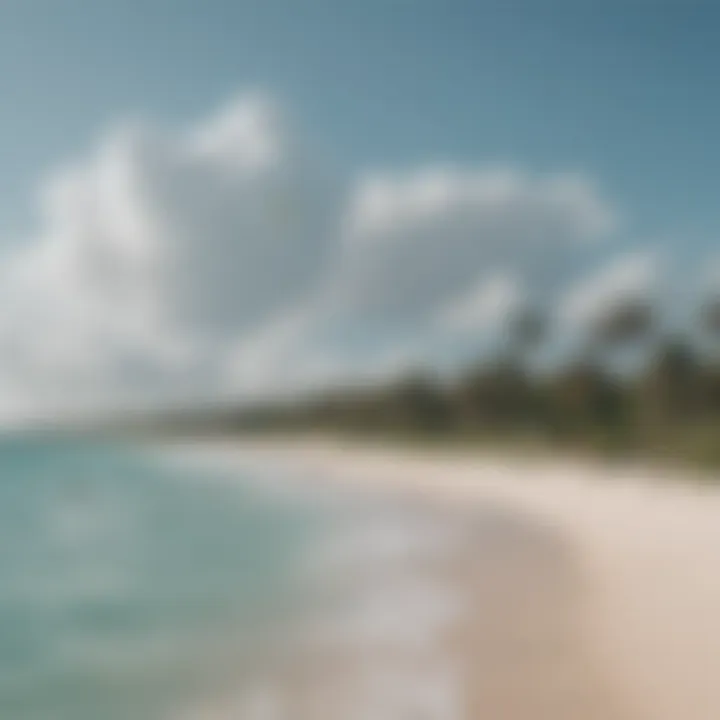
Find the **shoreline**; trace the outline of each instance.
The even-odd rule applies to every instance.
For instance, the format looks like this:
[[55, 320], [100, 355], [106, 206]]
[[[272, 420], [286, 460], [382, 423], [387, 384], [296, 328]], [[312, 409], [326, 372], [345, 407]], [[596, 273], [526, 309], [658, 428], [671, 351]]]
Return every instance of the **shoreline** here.
[[320, 439], [271, 440], [264, 441], [218, 440], [184, 444], [185, 455], [229, 469], [272, 471], [288, 479], [288, 486], [367, 493], [417, 500], [439, 508], [481, 511], [486, 506], [498, 507], [558, 532], [577, 559], [585, 588], [580, 629], [587, 651], [631, 710], [627, 716], [656, 720], [714, 720], [720, 716], [720, 693], [713, 670], [720, 665], [720, 619], [716, 618], [720, 600], [720, 492], [706, 485], [673, 481], [677, 473], [640, 466], [609, 466], [578, 460], [468, 456], [442, 452], [422, 453]]

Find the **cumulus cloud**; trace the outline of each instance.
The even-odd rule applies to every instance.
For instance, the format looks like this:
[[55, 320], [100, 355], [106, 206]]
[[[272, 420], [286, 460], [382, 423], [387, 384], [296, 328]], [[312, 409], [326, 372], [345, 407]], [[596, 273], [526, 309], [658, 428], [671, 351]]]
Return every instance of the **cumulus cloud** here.
[[401, 173], [387, 170], [339, 180], [305, 147], [273, 98], [254, 94], [235, 101], [190, 128], [169, 129], [145, 122], [123, 125], [107, 133], [86, 157], [51, 174], [39, 193], [40, 228], [18, 249], [7, 254], [0, 273], [0, 410], [15, 412], [22, 405], [48, 408], [238, 393], [243, 396], [322, 382], [327, 379], [382, 372], [430, 353], [449, 332], [473, 332], [503, 312], [531, 286], [539, 268], [556, 267], [561, 252], [582, 247], [614, 230], [615, 214], [587, 177], [566, 174], [540, 176], [509, 168], [469, 169], [430, 165]]
[[14, 386], [41, 387], [46, 397], [56, 389], [60, 392], [130, 391], [135, 384], [158, 388], [158, 383], [169, 383], [168, 392], [181, 391], [183, 383], [214, 381], [215, 365], [229, 343], [269, 321], [308, 295], [328, 254], [338, 206], [332, 184], [304, 155], [282, 123], [278, 109], [266, 98], [249, 96], [188, 131], [168, 131], [140, 124], [111, 131], [87, 159], [53, 174], [41, 192], [42, 227], [6, 265], [2, 275], [3, 313], [0, 322], [1, 375], [12, 379]]
[[467, 342], [474, 332], [490, 329], [493, 314], [501, 315], [521, 295], [531, 298], [549, 279], [554, 283], [563, 272], [568, 256], [582, 252], [612, 232], [617, 222], [614, 212], [589, 179], [573, 174], [534, 175], [517, 169], [497, 167], [469, 169], [447, 166], [424, 166], [403, 173], [377, 171], [359, 178], [348, 200], [341, 229], [338, 251], [331, 272], [319, 295], [321, 307], [333, 309], [324, 324], [337, 328], [330, 338], [341, 343], [354, 340], [358, 327], [363, 328], [365, 365], [390, 352], [395, 344], [414, 349], [416, 362], [443, 363], [448, 353], [466, 354], [478, 350], [475, 341]]
[[608, 233], [614, 227], [615, 216], [588, 180], [575, 175], [536, 176], [511, 169], [464, 170], [456, 168], [430, 167], [401, 175], [377, 173], [360, 181], [351, 200], [344, 225], [341, 256], [334, 280], [333, 301], [339, 306], [368, 315], [374, 313], [404, 322], [427, 317], [438, 305], [474, 285], [480, 272], [491, 272], [508, 266], [527, 276], [554, 261], [558, 251], [591, 241]]

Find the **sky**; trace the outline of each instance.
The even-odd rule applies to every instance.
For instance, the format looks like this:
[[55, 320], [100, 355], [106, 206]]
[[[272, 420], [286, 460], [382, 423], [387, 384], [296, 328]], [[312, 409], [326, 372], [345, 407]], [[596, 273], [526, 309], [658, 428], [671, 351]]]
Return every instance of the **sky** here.
[[438, 363], [474, 350], [497, 316], [529, 297], [554, 302], [564, 323], [576, 325], [625, 293], [663, 293], [680, 284], [698, 289], [715, 272], [720, 215], [714, 178], [720, 163], [720, 95], [716, 91], [720, 10], [714, 3], [673, 0], [512, 0], [367, 0], [361, 3], [305, 0], [3, 0], [0, 12], [0, 246], [5, 254], [0, 283], [0, 414], [31, 406], [146, 396], [148, 385], [176, 398], [186, 393], [235, 395], [376, 371], [418, 360]]

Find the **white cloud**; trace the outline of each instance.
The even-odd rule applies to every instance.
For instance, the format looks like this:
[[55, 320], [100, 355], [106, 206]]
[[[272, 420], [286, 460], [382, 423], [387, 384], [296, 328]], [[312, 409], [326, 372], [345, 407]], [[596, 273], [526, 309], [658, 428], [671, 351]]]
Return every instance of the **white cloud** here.
[[512, 169], [467, 170], [429, 167], [403, 175], [379, 174], [361, 180], [350, 202], [344, 228], [343, 244], [332, 293], [333, 302], [352, 311], [409, 321], [424, 317], [450, 298], [470, 288], [482, 271], [489, 272], [509, 266], [527, 276], [535, 269], [553, 262], [553, 255], [605, 235], [614, 227], [614, 215], [587, 180], [575, 175], [537, 177]]
[[509, 289], [500, 287], [506, 280], [483, 290], [478, 284], [492, 277], [512, 277], [520, 293], [530, 297], [550, 275], [561, 274], [568, 256], [582, 251], [611, 232], [617, 223], [613, 212], [588, 180], [576, 175], [537, 176], [510, 168], [468, 169], [426, 166], [403, 174], [379, 172], [360, 178], [349, 200], [342, 228], [340, 247], [331, 275], [319, 295], [319, 306], [332, 309], [333, 318], [325, 321], [337, 329], [333, 335], [343, 341], [355, 333], [350, 328], [365, 327], [367, 364], [373, 357], [390, 353], [394, 344], [415, 348], [416, 362], [442, 363], [444, 354], [455, 352], [466, 354], [474, 348], [454, 337], [463, 325], [470, 336], [474, 325], [489, 322], [495, 310], [501, 314], [511, 299], [498, 297]]
[[18, 386], [40, 389], [48, 401], [53, 393], [116, 391], [125, 395], [135, 383], [179, 393], [184, 383], [202, 382], [211, 387], [218, 378], [214, 365], [226, 346], [308, 296], [326, 259], [339, 202], [320, 170], [307, 163], [279, 121], [277, 109], [264, 98], [252, 97], [238, 102], [189, 132], [162, 132], [150, 126], [136, 125], [111, 132], [85, 161], [54, 174], [41, 192], [43, 223], [38, 236], [7, 262], [2, 274], [3, 310], [0, 319], [0, 373]]
[[[72, 407], [235, 391], [247, 396], [275, 389], [321, 384], [328, 379], [383, 372], [438, 353], [439, 331], [472, 330], [505, 311], [523, 283], [531, 285], [538, 264], [552, 267], [562, 251], [580, 247], [614, 229], [614, 214], [587, 179], [576, 175], [535, 176], [510, 168], [472, 169], [430, 166], [399, 174], [388, 170], [341, 183], [325, 171], [323, 163], [301, 144], [273, 99], [255, 95], [243, 98], [187, 130], [170, 130], [139, 122], [109, 132], [87, 157], [52, 174], [40, 190], [40, 230], [18, 251], [9, 253], [0, 273], [0, 411], [16, 413], [20, 407]], [[478, 285], [478, 278], [493, 278], [486, 286]]]

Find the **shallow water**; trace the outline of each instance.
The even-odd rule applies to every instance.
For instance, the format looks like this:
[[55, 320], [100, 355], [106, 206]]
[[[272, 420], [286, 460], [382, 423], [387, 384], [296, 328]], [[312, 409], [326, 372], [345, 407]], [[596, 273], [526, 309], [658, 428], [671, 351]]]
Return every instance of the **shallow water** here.
[[[21, 720], [164, 720], [292, 717], [325, 718], [354, 712], [390, 712], [396, 703], [386, 692], [423, 680], [425, 701], [431, 679], [436, 697], [448, 695], [451, 669], [432, 647], [461, 610], [462, 601], [452, 585], [427, 571], [443, 566], [459, 544], [458, 530], [418, 510], [371, 498], [294, 492], [280, 478], [190, 462], [179, 455], [105, 445], [8, 439], [0, 442], [0, 716]], [[406, 661], [414, 658], [411, 680]]]
[[248, 663], [257, 666], [293, 602], [292, 571], [315, 522], [309, 507], [258, 492], [249, 482], [214, 483], [198, 468], [169, 467], [151, 456], [116, 447], [84, 446], [80, 444], [6, 440], [0, 444], [0, 717], [33, 720], [136, 719], [173, 717], [176, 709], [202, 696], [224, 691]]

